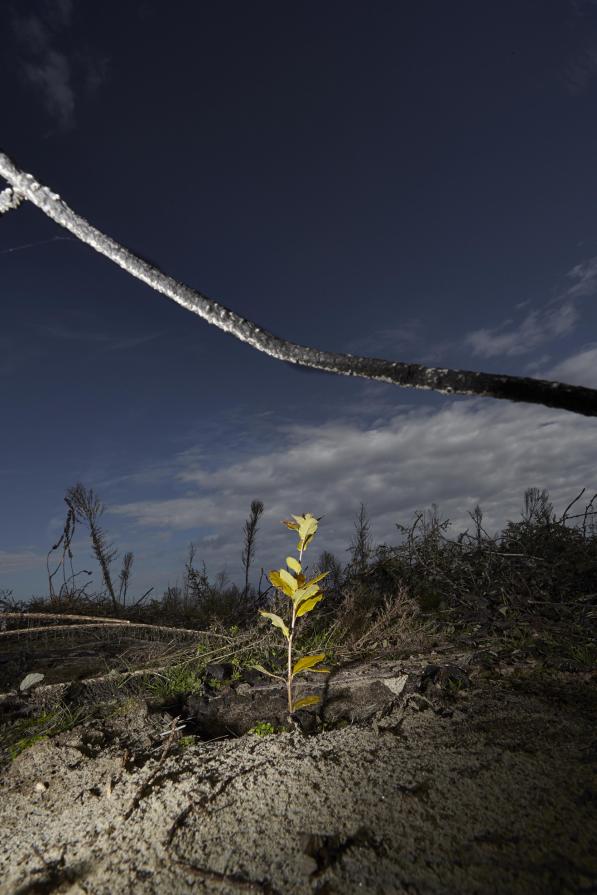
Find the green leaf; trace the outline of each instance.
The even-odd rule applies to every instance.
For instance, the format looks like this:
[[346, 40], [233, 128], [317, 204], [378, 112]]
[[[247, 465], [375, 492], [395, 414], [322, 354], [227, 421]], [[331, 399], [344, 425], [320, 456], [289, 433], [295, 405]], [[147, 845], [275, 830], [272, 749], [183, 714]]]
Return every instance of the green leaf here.
[[290, 638], [289, 631], [286, 625], [282, 619], [277, 615], [273, 613], [263, 610], [258, 610], [262, 616], [270, 619], [272, 624], [277, 627], [281, 629], [285, 637], [288, 639]]
[[279, 569], [279, 575], [281, 579], [291, 590], [292, 594], [294, 594], [298, 586], [296, 578], [292, 575], [285, 569]]
[[278, 680], [285, 681], [285, 678], [279, 675], [273, 673], [269, 671], [259, 664], [252, 664], [247, 667], [257, 670], [261, 673]]
[[292, 598], [296, 588], [292, 589], [288, 584], [284, 582], [280, 575], [280, 571], [272, 570], [268, 574], [268, 578], [273, 586], [283, 591], [286, 596]]
[[292, 557], [287, 557], [286, 560], [287, 565], [298, 575], [302, 572], [302, 568], [300, 564], [297, 560]]
[[325, 653], [308, 656], [302, 658], [296, 662], [292, 670], [292, 674], [293, 676], [306, 669], [312, 668], [312, 666], [319, 664], [325, 657]]
[[310, 598], [301, 603], [296, 612], [296, 618], [298, 618], [312, 610], [323, 597], [323, 593], [318, 595]]
[[312, 695], [312, 696], [303, 697], [295, 702], [293, 705], [293, 711], [306, 706], [318, 704], [321, 700], [321, 697]]

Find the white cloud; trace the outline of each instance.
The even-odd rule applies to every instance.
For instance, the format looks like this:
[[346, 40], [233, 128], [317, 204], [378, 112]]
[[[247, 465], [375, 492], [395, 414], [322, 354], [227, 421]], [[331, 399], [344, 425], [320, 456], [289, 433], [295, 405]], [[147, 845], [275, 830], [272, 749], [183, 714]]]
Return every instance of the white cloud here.
[[26, 79], [31, 83], [40, 88], [48, 114], [64, 129], [72, 126], [74, 122], [75, 99], [71, 81], [70, 65], [65, 55], [49, 47], [38, 62], [25, 62], [23, 68]]
[[150, 333], [131, 336], [120, 336], [95, 330], [86, 330], [74, 329], [66, 325], [59, 323], [37, 327], [47, 336], [68, 341], [96, 343], [107, 350], [128, 350], [163, 336], [163, 332]]
[[63, 41], [71, 25], [74, 8], [72, 0], [45, 0], [36, 4], [37, 11], [24, 14], [20, 11], [14, 13], [12, 23], [18, 49], [18, 70], [23, 80], [38, 90], [48, 115], [63, 131], [72, 128], [75, 122], [76, 94], [73, 73], [73, 64], [81, 69], [81, 79], [88, 94], [95, 91], [106, 81], [109, 61], [106, 57], [100, 57], [94, 50], [78, 48], [72, 53], [58, 47], [58, 42]]
[[577, 265], [570, 270], [566, 276], [575, 281], [574, 285], [567, 290], [566, 295], [573, 298], [583, 296], [594, 295], [597, 291], [597, 256], [590, 259]]
[[[488, 358], [498, 356], [518, 356], [530, 353], [544, 344], [568, 335], [574, 331], [580, 319], [579, 300], [597, 293], [597, 257], [593, 257], [574, 266], [565, 276], [571, 283], [541, 308], [533, 309], [530, 298], [514, 304], [514, 312], [526, 312], [520, 321], [515, 323], [512, 317], [508, 317], [496, 326], [479, 328], [466, 334], [463, 339], [446, 340], [430, 344], [423, 336], [421, 320], [414, 318], [406, 321], [399, 327], [380, 328], [368, 334], [348, 341], [343, 346], [344, 351], [365, 355], [389, 358], [396, 357], [404, 361], [406, 352], [412, 352], [417, 345], [417, 362], [437, 366], [439, 359], [464, 347], [471, 349], [473, 355]], [[526, 369], [530, 371], [542, 363], [543, 359], [527, 364]]]
[[30, 549], [11, 551], [0, 550], [0, 577], [4, 574], [34, 570], [38, 570], [43, 563], [45, 563], [46, 556], [37, 553]]
[[307, 429], [289, 424], [278, 429], [283, 442], [265, 454], [256, 454], [211, 471], [189, 453], [177, 457], [179, 467], [171, 482], [171, 492], [185, 488], [185, 493], [165, 499], [143, 500], [107, 506], [108, 513], [127, 518], [126, 532], [143, 544], [144, 532], [175, 531], [198, 544], [198, 560], [205, 559], [211, 576], [226, 564], [234, 581], [241, 579], [242, 528], [253, 498], [263, 500], [265, 507], [258, 537], [254, 570], [276, 568], [294, 548], [294, 542], [280, 522], [291, 513], [311, 512], [324, 518], [308, 559], [313, 564], [322, 550], [329, 549], [345, 562], [361, 500], [367, 506], [373, 542], [397, 545], [401, 539], [394, 523], [411, 524], [414, 512], [438, 504], [440, 519], [451, 519], [450, 538], [473, 525], [468, 513], [479, 502], [484, 513], [484, 528], [493, 535], [510, 520], [519, 521], [526, 487], [547, 488], [555, 508], [559, 513], [583, 486], [595, 490], [595, 421], [561, 411], [483, 399], [466, 399], [447, 403], [438, 413], [426, 409], [388, 415], [372, 427], [336, 421]]
[[597, 389], [597, 346], [590, 346], [569, 357], [546, 370], [541, 374], [535, 373], [536, 378], [543, 378]]
[[465, 342], [473, 349], [473, 354], [488, 357], [499, 355], [513, 356], [528, 353], [545, 342], [564, 335], [573, 330], [579, 316], [572, 302], [566, 302], [557, 308], [540, 311], [531, 311], [517, 328], [502, 333], [498, 331], [512, 322], [508, 319], [493, 329], [482, 328], [466, 335]]
[[[575, 328], [580, 317], [577, 307], [577, 300], [597, 293], [597, 256], [577, 265], [565, 275], [574, 282], [541, 309], [529, 311], [519, 325], [514, 325], [510, 317], [496, 327], [474, 330], [465, 336], [464, 343], [473, 350], [473, 354], [488, 357], [500, 355], [514, 356], [528, 353], [543, 344], [571, 333]], [[520, 310], [529, 302], [522, 302], [515, 306]]]

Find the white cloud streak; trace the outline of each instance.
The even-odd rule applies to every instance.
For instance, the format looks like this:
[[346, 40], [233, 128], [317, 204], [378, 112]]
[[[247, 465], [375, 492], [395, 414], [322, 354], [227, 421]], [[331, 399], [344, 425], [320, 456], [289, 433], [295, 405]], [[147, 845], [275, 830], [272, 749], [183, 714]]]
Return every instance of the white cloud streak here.
[[116, 336], [108, 333], [95, 331], [77, 330], [61, 324], [53, 324], [47, 326], [39, 327], [43, 332], [45, 336], [66, 341], [70, 341], [95, 343], [106, 350], [128, 350], [161, 337], [165, 334], [161, 332], [150, 333], [127, 337]]
[[0, 550], [0, 583], [4, 574], [23, 572], [23, 571], [38, 570], [45, 562], [46, 556], [39, 554], [29, 548], [28, 550], [8, 551]]
[[32, 84], [40, 88], [48, 114], [57, 121], [58, 125], [63, 129], [69, 129], [74, 123], [75, 97], [71, 82], [71, 76], [70, 65], [66, 56], [62, 53], [48, 47], [38, 62], [24, 62], [23, 69], [26, 79]]
[[577, 354], [562, 361], [550, 367], [541, 374], [537, 373], [533, 374], [539, 378], [551, 379], [571, 384], [582, 385], [593, 388], [597, 388], [597, 345], [590, 345], [582, 350]]
[[519, 521], [526, 487], [547, 488], [555, 508], [561, 512], [582, 487], [595, 489], [595, 421], [540, 407], [520, 407], [495, 401], [474, 399], [450, 402], [438, 412], [418, 410], [392, 415], [370, 427], [337, 421], [307, 429], [292, 425], [279, 427], [278, 447], [213, 470], [189, 452], [179, 455], [169, 490], [185, 492], [165, 499], [148, 499], [108, 506], [109, 513], [127, 520], [126, 531], [142, 545], [144, 533], [175, 532], [198, 544], [200, 560], [205, 559], [210, 574], [225, 566], [236, 581], [241, 579], [242, 526], [253, 498], [261, 499], [265, 505], [258, 541], [254, 570], [275, 568], [294, 550], [293, 540], [280, 522], [291, 513], [311, 512], [324, 518], [309, 561], [314, 563], [321, 550], [330, 549], [343, 563], [354, 532], [353, 524], [362, 500], [368, 510], [374, 542], [395, 545], [402, 540], [394, 523], [411, 524], [414, 512], [438, 505], [440, 517], [452, 520], [450, 538], [473, 525], [468, 514], [480, 503], [487, 531], [494, 534], [510, 520]]
[[84, 85], [88, 92], [95, 92], [106, 80], [109, 59], [96, 56], [95, 52], [76, 50], [73, 56], [56, 44], [68, 31], [72, 23], [74, 8], [72, 0], [46, 0], [37, 4], [37, 11], [24, 14], [20, 10], [13, 15], [13, 32], [18, 48], [18, 65], [21, 78], [39, 92], [48, 115], [62, 131], [68, 130], [75, 126], [76, 96], [73, 75], [73, 60], [82, 69]]
[[[519, 325], [514, 326], [510, 317], [494, 328], [482, 328], [468, 333], [464, 338], [465, 345], [472, 348], [473, 354], [488, 357], [501, 355], [512, 356], [527, 354], [545, 343], [569, 334], [574, 330], [580, 318], [580, 313], [577, 307], [578, 300], [593, 295], [597, 292], [597, 256], [577, 265], [568, 272], [566, 277], [574, 282], [542, 309], [529, 311]], [[520, 303], [516, 308], [521, 308], [527, 303]]]

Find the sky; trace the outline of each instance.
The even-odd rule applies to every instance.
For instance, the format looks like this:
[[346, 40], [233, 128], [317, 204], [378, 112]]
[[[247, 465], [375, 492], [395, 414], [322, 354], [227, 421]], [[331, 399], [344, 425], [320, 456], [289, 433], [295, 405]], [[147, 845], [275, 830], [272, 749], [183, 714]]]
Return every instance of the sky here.
[[[166, 272], [281, 337], [320, 349], [440, 366], [543, 378], [597, 388], [597, 3], [586, 0], [366, 2], [205, 2], [17, 0], [1, 4], [0, 86], [3, 151], [97, 227]], [[63, 530], [66, 490], [80, 481], [106, 505], [101, 524], [118, 552], [134, 551], [130, 596], [180, 583], [190, 541], [212, 582], [220, 571], [242, 586], [243, 531], [252, 500], [263, 501], [251, 581], [296, 553], [296, 537], [280, 520], [309, 511], [323, 518], [305, 559], [314, 564], [324, 549], [346, 563], [361, 502], [368, 512], [372, 544], [399, 545], [403, 526], [435, 505], [451, 539], [475, 527], [469, 515], [479, 503], [489, 535], [521, 520], [526, 488], [546, 489], [558, 516], [584, 487], [579, 513], [597, 489], [597, 421], [570, 412], [488, 398], [456, 397], [293, 367], [257, 351], [141, 284], [25, 203], [0, 219], [0, 586], [19, 600], [48, 594], [46, 555]], [[73, 540], [74, 567], [93, 570], [91, 593], [102, 588], [82, 527]]]

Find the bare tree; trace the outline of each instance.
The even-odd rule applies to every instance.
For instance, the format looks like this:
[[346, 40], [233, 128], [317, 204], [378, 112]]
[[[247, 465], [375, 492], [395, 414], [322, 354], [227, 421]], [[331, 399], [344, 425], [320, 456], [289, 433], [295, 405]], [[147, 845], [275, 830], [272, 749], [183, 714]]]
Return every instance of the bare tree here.
[[537, 379], [446, 368], [429, 368], [419, 364], [327, 352], [294, 343], [276, 336], [199, 292], [175, 280], [98, 230], [77, 214], [54, 192], [38, 183], [32, 175], [19, 169], [6, 154], [0, 152], [0, 174], [11, 186], [0, 193], [0, 214], [17, 208], [24, 198], [43, 211], [51, 219], [134, 276], [204, 319], [255, 348], [280, 360], [342, 375], [357, 376], [412, 388], [432, 389], [444, 394], [478, 395], [513, 401], [541, 404], [589, 416], [597, 416], [597, 390], [569, 384]]
[[104, 507], [91, 489], [87, 489], [79, 482], [73, 487], [68, 489], [67, 496], [73, 508], [77, 521], [86, 523], [89, 527], [93, 552], [100, 566], [104, 583], [112, 600], [114, 612], [118, 614], [119, 604], [115, 594], [110, 572], [110, 565], [118, 552], [107, 544], [104, 533], [97, 521], [103, 513]]
[[318, 572], [326, 571], [330, 573], [327, 578], [322, 581], [321, 586], [323, 590], [328, 590], [333, 591], [338, 589], [341, 583], [343, 572], [342, 565], [330, 551], [322, 551], [316, 564], [316, 568]]
[[196, 569], [194, 565], [194, 560], [196, 552], [196, 546], [191, 542], [189, 545], [189, 557], [185, 566], [185, 571], [184, 584], [182, 592], [183, 605], [186, 611], [192, 606], [196, 607], [201, 599], [209, 592], [210, 588], [205, 561], [201, 561], [203, 567], [201, 572]]
[[364, 504], [361, 504], [359, 515], [355, 524], [356, 533], [351, 545], [348, 549], [351, 554], [351, 566], [357, 574], [363, 574], [366, 570], [368, 561], [371, 555], [371, 549], [369, 532], [370, 526], [370, 522]]
[[129, 551], [124, 554], [122, 567], [119, 575], [120, 583], [118, 599], [123, 606], [126, 606], [126, 601], [128, 585], [130, 580], [132, 564], [133, 564], [133, 553]]
[[245, 571], [245, 585], [243, 595], [246, 600], [248, 592], [249, 586], [248, 580], [250, 566], [254, 555], [254, 543], [257, 530], [258, 520], [264, 509], [263, 503], [257, 499], [251, 502], [251, 515], [245, 523], [245, 546], [242, 553], [242, 560]]
[[522, 514], [524, 523], [531, 524], [534, 519], [537, 524], [549, 524], [553, 521], [553, 505], [549, 500], [549, 496], [546, 490], [539, 491], [537, 488], [531, 487], [526, 490], [524, 495], [525, 507], [524, 513]]

